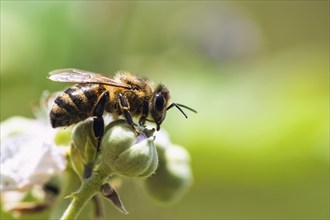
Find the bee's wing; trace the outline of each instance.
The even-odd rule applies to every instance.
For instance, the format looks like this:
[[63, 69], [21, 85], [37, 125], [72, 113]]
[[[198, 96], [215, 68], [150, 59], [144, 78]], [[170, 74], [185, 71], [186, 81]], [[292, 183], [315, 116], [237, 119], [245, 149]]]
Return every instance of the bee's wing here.
[[54, 81], [63, 82], [85, 83], [94, 83], [107, 85], [117, 87], [128, 88], [132, 88], [129, 85], [116, 81], [115, 80], [97, 73], [87, 71], [78, 69], [70, 68], [68, 69], [60, 69], [52, 71], [48, 74], [50, 74], [49, 79]]

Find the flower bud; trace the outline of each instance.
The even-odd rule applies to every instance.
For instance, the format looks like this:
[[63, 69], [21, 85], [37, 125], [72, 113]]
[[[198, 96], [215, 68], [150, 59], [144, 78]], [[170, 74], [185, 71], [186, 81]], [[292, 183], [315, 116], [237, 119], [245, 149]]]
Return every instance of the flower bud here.
[[101, 150], [104, 162], [109, 163], [114, 172], [120, 175], [130, 177], [147, 177], [154, 173], [155, 169], [157, 168], [158, 162], [157, 152], [153, 142], [153, 137], [148, 137], [142, 132], [137, 138], [135, 133], [129, 125], [124, 121], [119, 120], [112, 123], [108, 126], [106, 131], [102, 139], [101, 146]]
[[[93, 129], [93, 121], [91, 118], [80, 123], [74, 128], [72, 136], [73, 142], [70, 153], [73, 167], [74, 169], [80, 177], [89, 178], [92, 173], [96, 161], [97, 153], [97, 140], [95, 137]], [[82, 171], [82, 165], [84, 168]]]
[[93, 129], [93, 121], [92, 119], [88, 119], [78, 124], [77, 125], [73, 130], [72, 137], [74, 143], [81, 151], [85, 151], [85, 149], [84, 148], [87, 141], [87, 138], [90, 138], [92, 142], [96, 149], [97, 145], [97, 141], [94, 134]]
[[[190, 157], [187, 151], [183, 147], [171, 144], [170, 143], [169, 141], [156, 141], [156, 146], [158, 151], [159, 159], [159, 166], [155, 174], [141, 183], [146, 191], [151, 197], [164, 204], [174, 202], [180, 199], [186, 192], [192, 184], [193, 178], [191, 169], [190, 164]], [[162, 144], [170, 144], [166, 146]], [[158, 133], [157, 136], [158, 139]]]

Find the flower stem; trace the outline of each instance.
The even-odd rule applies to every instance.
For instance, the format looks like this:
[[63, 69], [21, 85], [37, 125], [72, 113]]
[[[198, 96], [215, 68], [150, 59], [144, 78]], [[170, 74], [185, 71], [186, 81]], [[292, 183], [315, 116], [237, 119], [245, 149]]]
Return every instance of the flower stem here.
[[81, 211], [89, 200], [98, 192], [99, 192], [101, 187], [104, 182], [111, 174], [111, 169], [107, 164], [102, 162], [99, 166], [97, 170], [90, 176], [90, 178], [84, 180], [79, 190], [71, 195], [67, 196], [72, 199], [70, 205], [68, 206], [60, 220], [71, 220], [76, 219]]

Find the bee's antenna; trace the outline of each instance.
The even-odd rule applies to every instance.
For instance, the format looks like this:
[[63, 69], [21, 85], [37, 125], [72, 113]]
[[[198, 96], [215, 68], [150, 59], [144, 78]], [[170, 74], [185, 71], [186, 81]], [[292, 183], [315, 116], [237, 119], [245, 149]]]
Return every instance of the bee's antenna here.
[[[184, 108], [185, 108], [195, 113], [197, 113], [197, 111], [187, 106], [177, 103], [173, 103], [169, 105], [166, 110], [168, 110], [172, 108], [174, 106], [187, 118], [188, 118], [184, 111], [181, 109]], [[182, 108], [180, 108], [181, 106]]]

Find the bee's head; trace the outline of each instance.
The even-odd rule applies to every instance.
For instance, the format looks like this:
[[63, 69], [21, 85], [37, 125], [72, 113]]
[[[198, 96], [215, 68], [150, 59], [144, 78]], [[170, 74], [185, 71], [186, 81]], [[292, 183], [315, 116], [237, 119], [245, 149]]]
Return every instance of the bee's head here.
[[172, 108], [172, 107], [176, 107], [187, 119], [187, 116], [183, 110], [181, 109], [183, 108], [187, 109], [195, 113], [197, 113], [197, 111], [187, 106], [177, 103], [173, 103], [169, 104], [170, 95], [169, 94], [169, 90], [163, 85], [158, 85], [152, 96], [150, 106], [150, 110], [151, 116], [153, 120], [152, 121], [156, 123], [157, 127], [157, 132], [160, 128], [160, 124], [164, 121], [166, 115], [166, 111]]
[[160, 126], [164, 119], [165, 119], [166, 113], [167, 108], [168, 104], [170, 98], [169, 91], [164, 85], [158, 85], [154, 92], [152, 97], [151, 100], [150, 112], [154, 122], [156, 123], [157, 127], [157, 132], [160, 128]]

